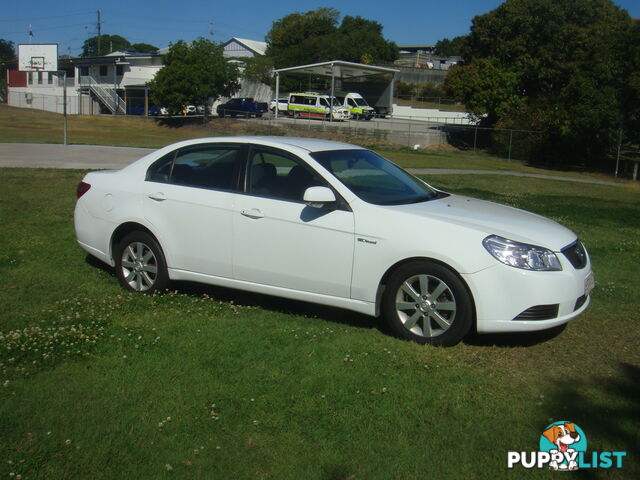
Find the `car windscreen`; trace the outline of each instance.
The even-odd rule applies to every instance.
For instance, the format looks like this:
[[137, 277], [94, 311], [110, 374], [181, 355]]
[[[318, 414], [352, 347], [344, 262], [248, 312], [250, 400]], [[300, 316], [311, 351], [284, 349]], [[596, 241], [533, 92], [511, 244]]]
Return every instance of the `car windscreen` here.
[[360, 106], [364, 107], [368, 106], [368, 103], [362, 98], [356, 98], [354, 99], [357, 105]]
[[396, 205], [423, 202], [443, 195], [387, 160], [373, 152], [366, 150], [352, 149], [354, 150], [339, 150], [316, 152], [311, 154], [313, 158], [361, 199], [369, 203], [380, 205]]

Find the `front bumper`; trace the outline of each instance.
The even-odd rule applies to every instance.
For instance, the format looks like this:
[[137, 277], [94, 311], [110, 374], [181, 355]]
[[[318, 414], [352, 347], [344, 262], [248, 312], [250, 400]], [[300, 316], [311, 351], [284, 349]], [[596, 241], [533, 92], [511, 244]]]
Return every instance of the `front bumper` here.
[[[500, 264], [476, 273], [462, 275], [472, 293], [475, 302], [478, 333], [521, 332], [543, 330], [561, 325], [584, 312], [591, 300], [585, 291], [588, 276], [592, 274], [590, 262], [582, 269], [577, 270], [564, 258], [559, 256], [563, 271], [545, 272], [526, 271]], [[528, 319], [523, 313], [539, 307], [557, 307], [557, 312], [550, 317], [546, 316], [541, 319]]]

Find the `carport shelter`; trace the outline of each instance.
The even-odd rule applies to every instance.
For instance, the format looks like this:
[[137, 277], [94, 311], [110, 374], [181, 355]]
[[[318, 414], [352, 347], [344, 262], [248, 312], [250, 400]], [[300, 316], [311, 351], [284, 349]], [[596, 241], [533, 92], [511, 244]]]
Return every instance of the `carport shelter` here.
[[[331, 96], [333, 97], [336, 90], [336, 80], [340, 81], [341, 89], [345, 91], [354, 91], [359, 93], [364, 97], [374, 106], [389, 108], [389, 114], [393, 103], [393, 88], [395, 75], [399, 70], [390, 68], [337, 60], [272, 70], [276, 77], [276, 99], [279, 98], [279, 88], [280, 74], [305, 74], [331, 77]], [[369, 82], [365, 80], [374, 76], [388, 79], [388, 81], [378, 82]], [[274, 115], [278, 116], [278, 111], [276, 107]]]

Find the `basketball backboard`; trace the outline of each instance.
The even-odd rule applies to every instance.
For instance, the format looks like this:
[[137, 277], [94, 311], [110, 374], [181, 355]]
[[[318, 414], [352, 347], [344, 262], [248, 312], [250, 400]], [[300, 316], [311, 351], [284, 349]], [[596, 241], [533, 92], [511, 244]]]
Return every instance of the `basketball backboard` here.
[[28, 72], [39, 71], [54, 72], [58, 70], [58, 44], [18, 44], [18, 50], [19, 70]]

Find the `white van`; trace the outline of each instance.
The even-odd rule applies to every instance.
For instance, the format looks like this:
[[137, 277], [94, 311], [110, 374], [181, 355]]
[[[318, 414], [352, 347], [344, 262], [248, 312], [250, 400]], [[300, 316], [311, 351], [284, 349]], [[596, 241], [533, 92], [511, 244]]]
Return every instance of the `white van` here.
[[347, 93], [336, 93], [335, 96], [339, 104], [348, 109], [352, 117], [356, 119], [360, 119], [371, 120], [375, 115], [375, 111], [359, 93], [353, 92]]
[[335, 106], [331, 107], [331, 96], [310, 92], [303, 93], [290, 93], [287, 114], [296, 117], [303, 117], [327, 119], [331, 115], [334, 120], [348, 120], [351, 116], [348, 109], [340, 105], [336, 105], [336, 101], [333, 102]]

